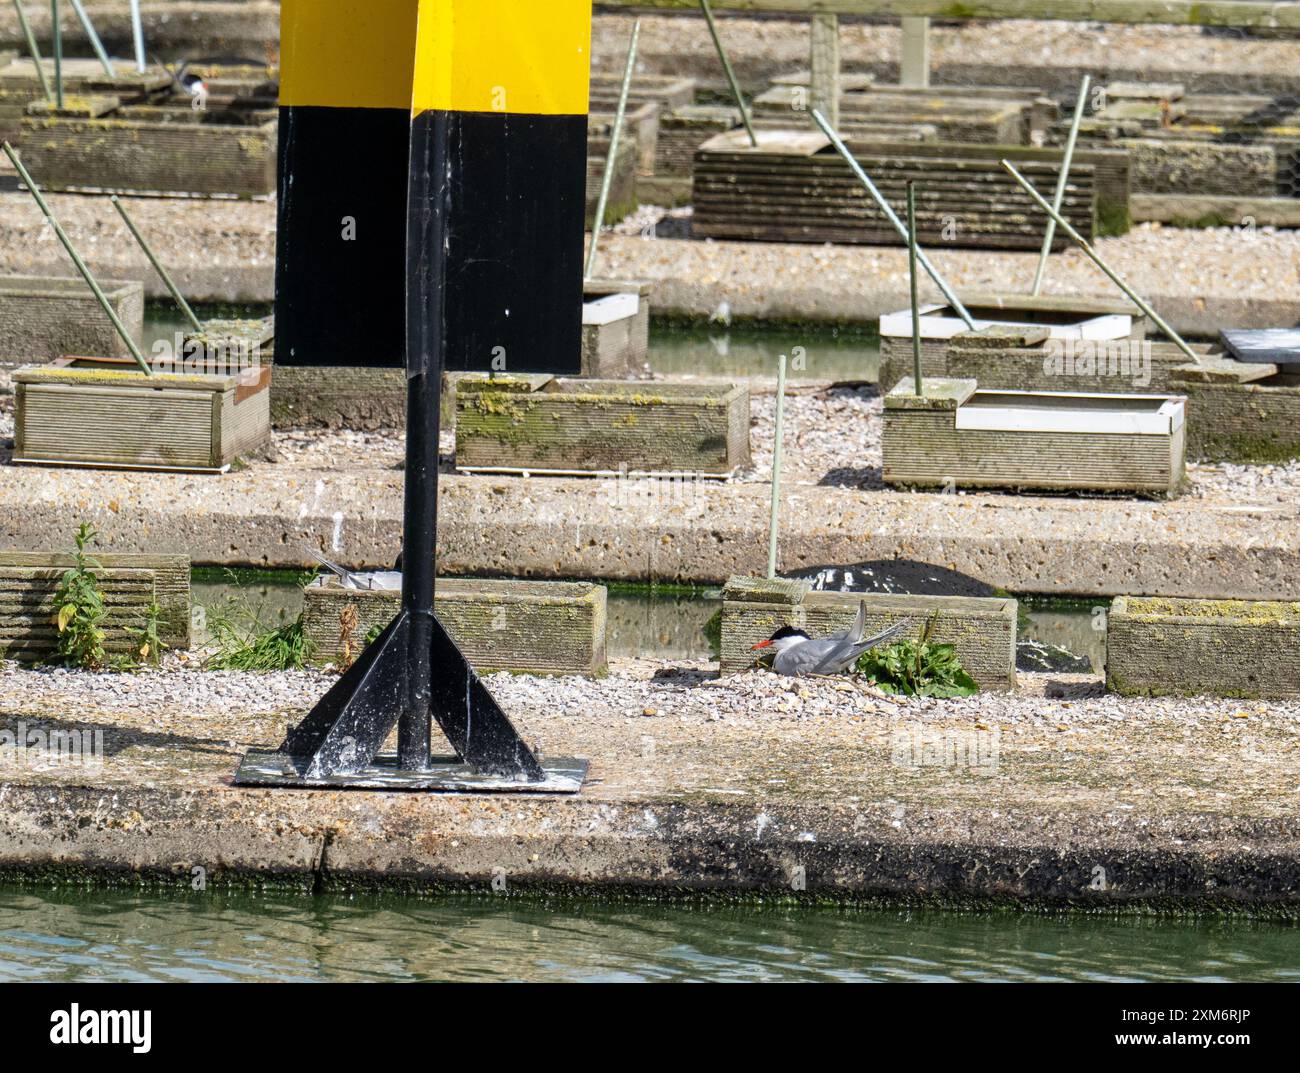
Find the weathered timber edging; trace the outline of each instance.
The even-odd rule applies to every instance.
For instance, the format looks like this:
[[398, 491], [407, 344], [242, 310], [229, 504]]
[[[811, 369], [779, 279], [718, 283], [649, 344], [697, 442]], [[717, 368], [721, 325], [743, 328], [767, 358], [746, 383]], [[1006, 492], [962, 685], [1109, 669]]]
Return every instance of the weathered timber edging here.
[[[787, 573], [822, 566], [901, 560], [939, 564], [1009, 592], [1114, 596], [1135, 593], [1213, 598], [1300, 599], [1300, 550], [1295, 539], [1300, 506], [1273, 502], [1218, 504], [1189, 498], [1173, 502], [999, 495], [950, 496], [791, 486], [782, 507], [781, 569]], [[118, 474], [70, 470], [59, 472], [57, 488], [46, 469], [14, 467], [0, 484], [0, 543], [22, 551], [47, 548], [50, 532], [72, 532], [83, 518], [96, 525], [105, 551], [189, 552], [197, 565], [246, 565], [281, 569], [313, 566], [303, 547], [319, 546], [351, 567], [389, 569], [401, 544], [402, 472], [383, 468], [332, 469], [257, 463], [218, 480], [174, 474]], [[516, 483], [512, 478], [445, 475], [441, 483], [439, 563], [448, 575], [721, 582], [734, 574], [765, 574], [770, 490], [760, 484], [692, 484], [683, 499], [679, 481], [661, 483], [662, 505], [649, 505], [639, 486], [612, 479], [550, 479]]]

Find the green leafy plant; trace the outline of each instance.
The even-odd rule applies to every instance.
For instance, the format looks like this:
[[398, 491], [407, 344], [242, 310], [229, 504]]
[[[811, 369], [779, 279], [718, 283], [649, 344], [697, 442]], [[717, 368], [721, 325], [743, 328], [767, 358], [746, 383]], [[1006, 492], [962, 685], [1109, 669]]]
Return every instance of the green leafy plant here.
[[926, 624], [919, 639], [902, 641], [886, 647], [867, 652], [858, 660], [857, 671], [871, 677], [883, 692], [898, 695], [943, 698], [965, 697], [979, 693], [979, 686], [962, 666], [951, 644], [935, 644], [932, 639], [936, 618], [931, 618]]
[[99, 564], [86, 553], [98, 535], [89, 523], [82, 522], [75, 537], [74, 565], [63, 574], [55, 594], [58, 657], [65, 666], [97, 671], [103, 669], [107, 661], [103, 623], [107, 613], [100, 584], [93, 571], [100, 568]]
[[214, 651], [203, 663], [205, 669], [259, 672], [299, 669], [305, 666], [310, 654], [310, 643], [306, 634], [302, 613], [289, 622], [276, 626], [264, 622], [265, 602], [255, 603], [234, 573], [230, 571], [229, 576], [235, 592], [222, 607], [205, 607], [207, 627]]
[[156, 667], [161, 664], [163, 652], [170, 647], [160, 637], [161, 607], [154, 601], [146, 608], [144, 625], [136, 632], [137, 645], [132, 657], [141, 664]]

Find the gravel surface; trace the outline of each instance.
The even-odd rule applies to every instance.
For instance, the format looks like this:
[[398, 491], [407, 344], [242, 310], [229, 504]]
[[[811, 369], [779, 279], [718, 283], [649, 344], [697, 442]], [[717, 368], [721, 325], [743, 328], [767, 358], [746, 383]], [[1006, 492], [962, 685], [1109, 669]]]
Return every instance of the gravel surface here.
[[[811, 797], [940, 805], [1136, 808], [1149, 812], [1192, 811], [1254, 815], [1291, 815], [1300, 783], [1300, 702], [1243, 702], [1202, 699], [1129, 700], [1100, 694], [1099, 682], [1079, 676], [1023, 675], [1020, 691], [949, 701], [891, 699], [857, 677], [792, 681], [760, 670], [718, 680], [714, 664], [615, 661], [609, 677], [598, 680], [491, 675], [486, 683], [528, 738], [549, 755], [576, 754], [593, 758], [591, 793], [598, 796], [756, 795], [778, 799]], [[164, 671], [122, 676], [24, 669], [9, 664], [0, 671], [0, 726], [104, 728], [110, 780], [144, 781], [209, 772], [213, 778], [227, 778], [237, 755], [250, 744], [277, 745], [280, 737], [334, 680], [325, 673], [242, 674], [194, 671], [173, 655]], [[23, 772], [22, 781], [83, 777], [54, 769]]]

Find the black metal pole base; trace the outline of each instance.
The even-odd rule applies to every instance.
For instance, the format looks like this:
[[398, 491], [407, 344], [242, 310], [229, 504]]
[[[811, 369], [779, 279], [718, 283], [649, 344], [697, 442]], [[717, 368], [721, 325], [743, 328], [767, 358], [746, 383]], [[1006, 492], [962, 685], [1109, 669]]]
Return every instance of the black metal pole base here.
[[569, 759], [538, 761], [435, 617], [432, 621], [431, 667], [435, 668], [430, 697], [431, 712], [458, 755], [427, 759], [425, 764], [403, 764], [395, 757], [379, 757], [379, 751], [408, 704], [408, 672], [409, 618], [404, 610], [327, 693], [278, 750], [247, 753], [233, 781], [241, 786], [391, 790], [577, 793], [587, 773], [587, 761]]

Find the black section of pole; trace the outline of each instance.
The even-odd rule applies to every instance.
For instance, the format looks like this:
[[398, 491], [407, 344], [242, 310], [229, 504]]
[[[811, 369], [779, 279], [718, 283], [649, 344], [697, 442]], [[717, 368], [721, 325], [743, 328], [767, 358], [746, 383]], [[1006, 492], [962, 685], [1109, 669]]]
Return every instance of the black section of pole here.
[[407, 346], [408, 396], [402, 598], [409, 622], [406, 698], [398, 729], [399, 762], [405, 770], [426, 770], [430, 765], [432, 675], [438, 491], [440, 394], [445, 342], [446, 240], [451, 198], [448, 121], [444, 113], [426, 112], [413, 118], [411, 132], [410, 186], [408, 197]]

